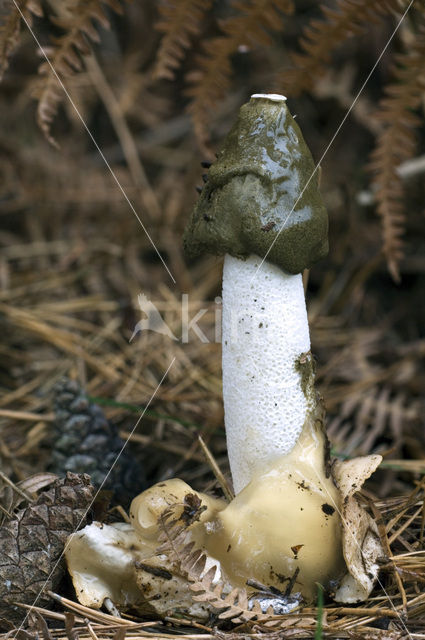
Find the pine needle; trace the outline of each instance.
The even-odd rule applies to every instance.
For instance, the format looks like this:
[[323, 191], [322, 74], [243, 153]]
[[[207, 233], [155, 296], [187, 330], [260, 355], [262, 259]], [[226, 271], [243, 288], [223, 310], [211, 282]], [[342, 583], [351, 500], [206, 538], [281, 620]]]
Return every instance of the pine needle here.
[[198, 441], [209, 464], [228, 502], [229, 502], [233, 499], [234, 495], [228, 484], [228, 483], [211, 452], [208, 448], [201, 435], [198, 436]]

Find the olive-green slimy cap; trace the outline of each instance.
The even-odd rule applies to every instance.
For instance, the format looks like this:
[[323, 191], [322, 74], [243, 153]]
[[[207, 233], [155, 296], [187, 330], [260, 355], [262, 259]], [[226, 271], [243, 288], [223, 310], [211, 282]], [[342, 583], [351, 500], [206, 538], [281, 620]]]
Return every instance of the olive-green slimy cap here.
[[216, 255], [228, 254], [242, 258], [254, 253], [292, 274], [299, 273], [327, 254], [328, 248], [327, 235], [328, 225], [327, 214], [318, 186], [318, 175], [310, 152], [295, 121], [286, 106], [286, 98], [275, 94], [254, 94], [249, 102], [241, 107], [237, 121], [227, 136], [215, 162], [210, 167], [203, 190], [195, 207], [183, 238], [185, 252], [191, 258], [206, 252]]

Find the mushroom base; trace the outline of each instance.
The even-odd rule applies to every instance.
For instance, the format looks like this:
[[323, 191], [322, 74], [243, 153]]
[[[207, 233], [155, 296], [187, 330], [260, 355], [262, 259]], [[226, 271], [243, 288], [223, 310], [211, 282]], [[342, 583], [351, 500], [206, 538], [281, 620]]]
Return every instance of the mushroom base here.
[[205, 534], [204, 544], [208, 554], [220, 560], [222, 570], [233, 586], [245, 587], [247, 579], [254, 579], [266, 585], [276, 587], [283, 592], [292, 581], [294, 592], [300, 592], [306, 601], [315, 600], [318, 582], [326, 588], [337, 583], [346, 570], [342, 549], [341, 503], [340, 494], [331, 477], [326, 475], [325, 464], [325, 439], [321, 421], [308, 418], [298, 442], [291, 452], [275, 460], [265, 472], [256, 473], [251, 481], [213, 521], [204, 524]]
[[[376, 524], [353, 495], [380, 464], [381, 457], [377, 455], [345, 461], [334, 461], [330, 475], [320, 403], [308, 415], [298, 442], [290, 453], [276, 458], [265, 471], [256, 473], [251, 481], [229, 504], [193, 490], [183, 481], [176, 479], [158, 483], [135, 498], [131, 507], [132, 524], [101, 525], [97, 522], [72, 535], [67, 546], [66, 557], [79, 601], [88, 606], [101, 607], [106, 597], [124, 608], [131, 606], [160, 615], [175, 611], [203, 619], [215, 607], [207, 600], [199, 604], [191, 591], [191, 584], [214, 570], [213, 582], [218, 581], [223, 589], [245, 588], [250, 579], [285, 593], [300, 593], [306, 602], [315, 601], [318, 583], [333, 591], [337, 601], [350, 603], [366, 600], [378, 576], [379, 559], [383, 552]], [[182, 556], [166, 550], [161, 543], [159, 522], [170, 507], [175, 521], [183, 526], [183, 539], [176, 543]], [[187, 565], [181, 564], [182, 559], [190, 560], [193, 548], [202, 554], [201, 574], [191, 575], [193, 559]]]

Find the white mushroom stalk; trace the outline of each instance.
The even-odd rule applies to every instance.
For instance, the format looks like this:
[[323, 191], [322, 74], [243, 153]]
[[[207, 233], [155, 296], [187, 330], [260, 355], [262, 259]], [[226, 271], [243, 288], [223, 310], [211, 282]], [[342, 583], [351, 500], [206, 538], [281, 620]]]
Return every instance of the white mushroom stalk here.
[[291, 451], [299, 437], [306, 419], [308, 403], [302, 388], [301, 372], [295, 367], [300, 355], [310, 352], [310, 339], [303, 285], [301, 274], [294, 275], [286, 274], [278, 267], [253, 255], [244, 260], [227, 255], [224, 260], [223, 281], [223, 308], [222, 327], [223, 369], [223, 395], [228, 452], [235, 492], [239, 493], [251, 480], [255, 471], [266, 468], [272, 460]]

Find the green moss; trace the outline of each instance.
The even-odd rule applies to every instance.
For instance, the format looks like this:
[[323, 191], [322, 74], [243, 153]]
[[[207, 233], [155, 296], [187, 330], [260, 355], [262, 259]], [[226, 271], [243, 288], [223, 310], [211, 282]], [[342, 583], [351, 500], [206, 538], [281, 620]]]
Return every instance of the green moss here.
[[289, 273], [295, 274], [310, 266], [327, 253], [327, 215], [318, 187], [317, 171], [311, 179], [315, 168], [313, 160], [299, 128], [283, 101], [275, 102], [264, 98], [251, 100], [241, 107], [237, 121], [227, 136], [218, 157], [209, 170], [207, 182], [195, 207], [184, 236], [184, 248], [189, 257], [208, 252], [219, 256], [226, 253], [242, 258], [254, 254], [264, 257], [268, 251], [267, 259]]

